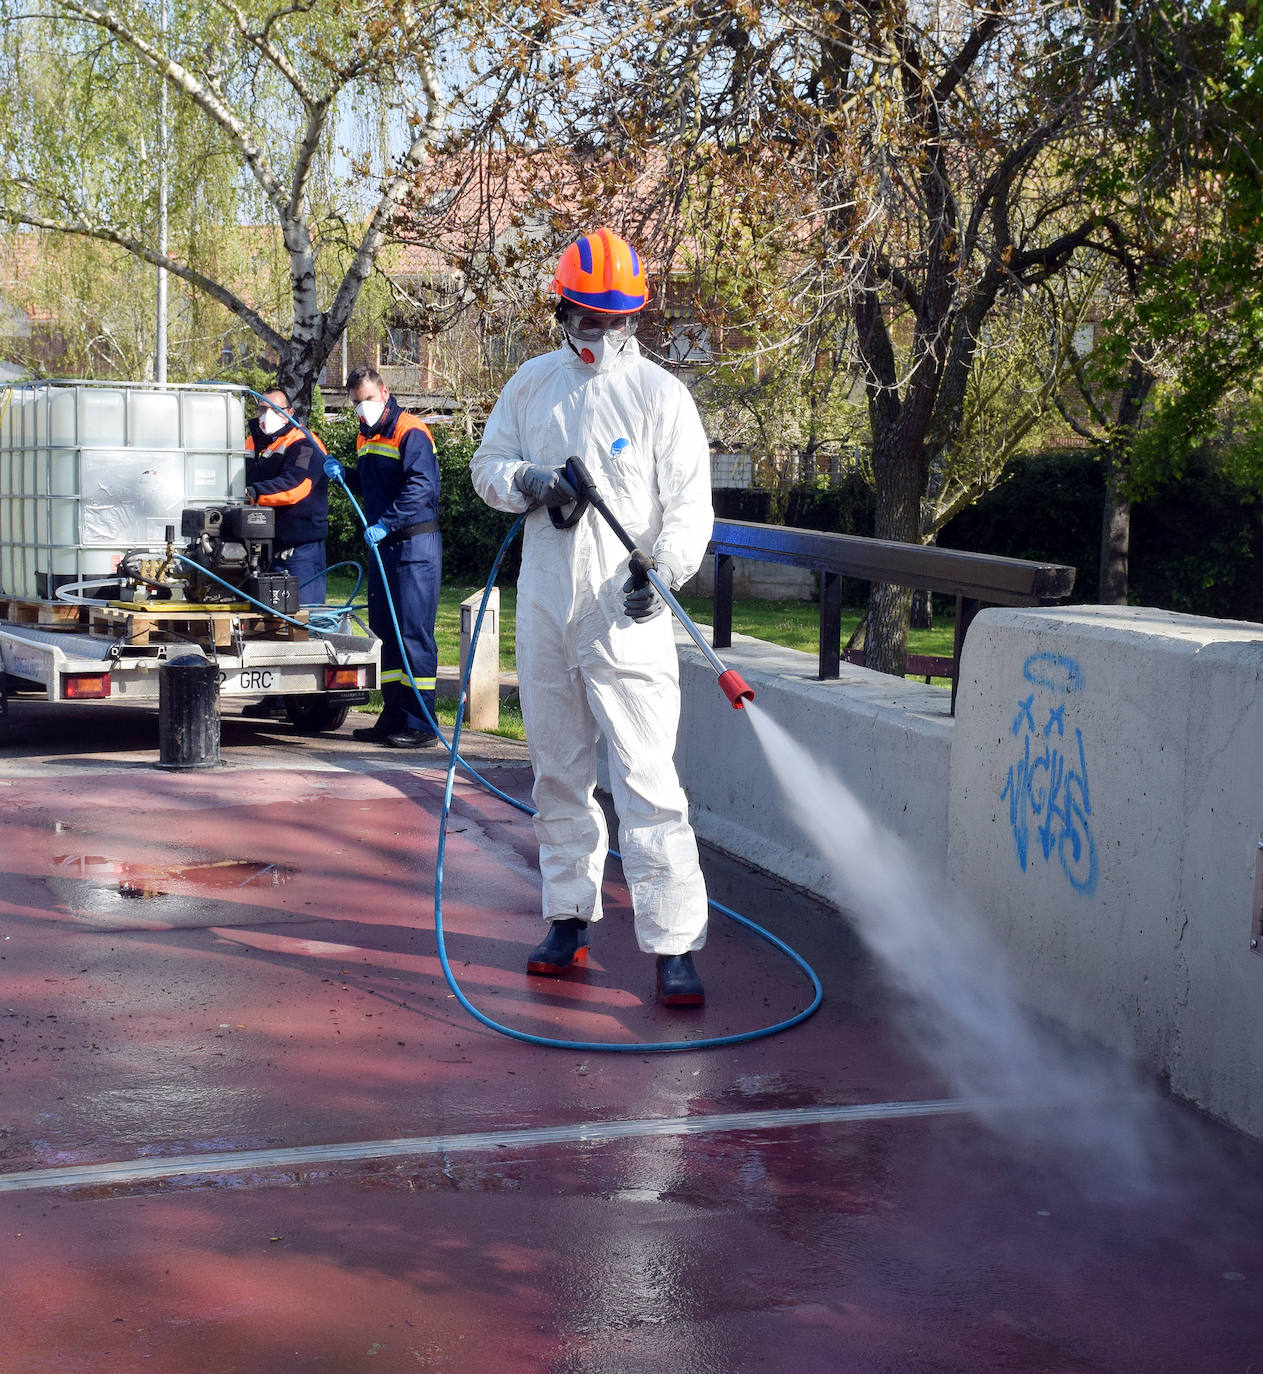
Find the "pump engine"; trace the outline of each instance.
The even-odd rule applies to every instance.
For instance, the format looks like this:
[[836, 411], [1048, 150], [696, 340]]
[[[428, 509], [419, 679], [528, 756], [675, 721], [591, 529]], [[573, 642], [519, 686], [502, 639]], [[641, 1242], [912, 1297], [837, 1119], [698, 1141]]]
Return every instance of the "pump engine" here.
[[221, 506], [187, 507], [182, 511], [180, 533], [186, 544], [177, 551], [174, 526], [167, 526], [167, 556], [160, 561], [130, 552], [120, 562], [120, 572], [134, 581], [141, 594], [132, 599], [152, 599], [156, 596], [204, 605], [239, 602], [242, 594], [284, 615], [297, 615], [300, 603], [300, 581], [288, 572], [273, 570], [275, 515], [271, 509], [236, 503]]

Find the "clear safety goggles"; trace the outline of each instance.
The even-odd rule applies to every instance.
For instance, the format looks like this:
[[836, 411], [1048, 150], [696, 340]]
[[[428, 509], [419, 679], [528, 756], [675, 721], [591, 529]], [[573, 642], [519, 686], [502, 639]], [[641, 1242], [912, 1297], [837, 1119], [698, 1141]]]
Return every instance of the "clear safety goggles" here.
[[561, 320], [564, 328], [571, 337], [584, 341], [595, 341], [605, 336], [628, 337], [635, 332], [637, 323], [636, 314], [618, 314], [587, 310], [572, 306], [562, 313]]

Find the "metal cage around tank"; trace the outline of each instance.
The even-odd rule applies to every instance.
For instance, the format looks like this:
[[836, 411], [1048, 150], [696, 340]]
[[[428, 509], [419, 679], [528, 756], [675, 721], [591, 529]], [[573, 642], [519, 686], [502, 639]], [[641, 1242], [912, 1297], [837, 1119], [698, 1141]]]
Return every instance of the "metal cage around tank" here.
[[242, 393], [237, 387], [184, 384], [158, 385], [80, 380], [43, 380], [14, 384], [0, 395], [0, 595], [50, 600], [60, 586], [109, 578], [128, 549], [161, 550], [167, 525], [178, 526], [183, 507], [240, 499], [244, 493], [245, 421]]

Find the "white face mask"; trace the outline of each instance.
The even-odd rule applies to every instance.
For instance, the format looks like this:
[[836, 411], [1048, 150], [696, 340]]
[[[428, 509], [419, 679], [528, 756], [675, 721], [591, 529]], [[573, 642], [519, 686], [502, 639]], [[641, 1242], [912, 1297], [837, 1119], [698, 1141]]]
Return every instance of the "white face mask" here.
[[357, 415], [367, 428], [371, 429], [380, 421], [385, 409], [385, 401], [367, 399], [356, 403], [354, 408]]
[[272, 435], [281, 431], [288, 423], [287, 419], [277, 411], [267, 407], [262, 412], [259, 417], [260, 428], [265, 434]]
[[626, 345], [629, 336], [625, 332], [614, 331], [594, 340], [571, 339], [572, 344], [581, 360], [592, 367], [594, 371], [602, 371], [614, 361]]

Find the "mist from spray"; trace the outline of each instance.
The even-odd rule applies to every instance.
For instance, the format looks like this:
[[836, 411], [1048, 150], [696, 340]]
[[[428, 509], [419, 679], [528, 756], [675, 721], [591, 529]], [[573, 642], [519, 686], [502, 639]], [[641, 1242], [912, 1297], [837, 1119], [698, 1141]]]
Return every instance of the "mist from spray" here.
[[1143, 1087], [1128, 1067], [1089, 1045], [1072, 1043], [1021, 1006], [1002, 952], [942, 877], [932, 879], [899, 837], [877, 824], [846, 785], [762, 710], [750, 704], [746, 711], [797, 823], [830, 864], [836, 903], [849, 917], [889, 983], [905, 996], [907, 1029], [920, 1053], [944, 1076], [954, 1094], [971, 1102], [978, 1116], [997, 1132], [1073, 1155], [1076, 1169], [1090, 1168], [1098, 1183], [1117, 1194], [1145, 1189], [1153, 1183], [1162, 1139], [1157, 1095]]

